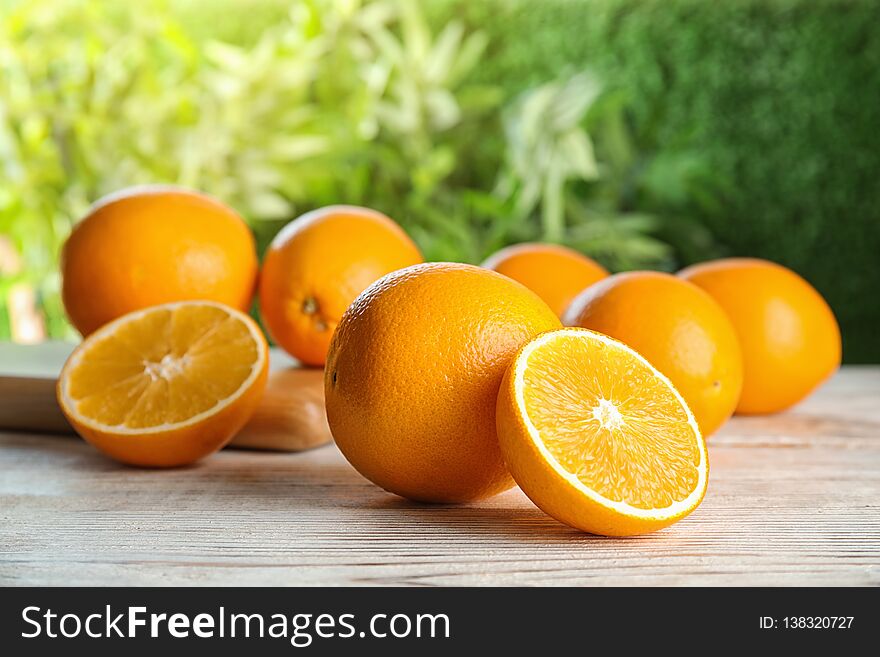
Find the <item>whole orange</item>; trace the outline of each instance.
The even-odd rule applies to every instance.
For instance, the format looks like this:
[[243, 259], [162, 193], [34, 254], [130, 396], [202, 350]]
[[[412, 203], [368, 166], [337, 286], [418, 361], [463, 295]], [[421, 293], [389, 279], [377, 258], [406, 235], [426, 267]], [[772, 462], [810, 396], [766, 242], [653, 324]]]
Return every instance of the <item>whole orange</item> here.
[[679, 276], [702, 288], [718, 302], [730, 318], [739, 338], [744, 358], [744, 384], [737, 411], [744, 414], [763, 414], [781, 411], [802, 400], [839, 367], [841, 360], [841, 334], [834, 314], [822, 296], [806, 281], [790, 269], [768, 261], [748, 258], [730, 258], [695, 265], [680, 272]]
[[85, 218], [77, 224], [63, 247], [61, 262], [63, 302], [71, 322], [85, 337], [108, 322], [132, 311], [169, 302], [191, 300], [216, 301], [246, 312], [251, 306], [258, 266], [254, 239], [247, 225], [234, 211], [206, 195], [173, 187], [149, 186], [130, 188], [103, 198], [96, 203]]
[[560, 245], [536, 243], [523, 243], [504, 248], [488, 258], [483, 264], [484, 267], [494, 270], [521, 283], [539, 295], [560, 318], [574, 298], [587, 287], [610, 275], [606, 269], [593, 260], [572, 249]]
[[513, 486], [497, 442], [495, 415], [497, 395], [505, 371], [516, 351], [538, 333], [561, 327], [557, 317], [538, 296], [516, 282], [486, 269], [463, 264], [429, 263], [410, 267], [382, 277], [359, 296], [341, 319], [331, 344], [325, 371], [325, 401], [329, 424], [337, 445], [352, 465], [363, 475], [389, 492], [415, 500], [431, 502], [463, 502], [496, 494]]
[[612, 276], [590, 287], [575, 299], [562, 320], [568, 325], [584, 327], [603, 333], [619, 340], [636, 350], [670, 380], [689, 405], [705, 438], [716, 431], [733, 413], [740, 395], [743, 378], [742, 356], [734, 328], [719, 305], [707, 294], [694, 285], [668, 274], [656, 272], [629, 272]]
[[338, 322], [349, 305], [365, 288], [385, 274], [424, 261], [419, 249], [400, 227], [388, 217], [370, 209], [352, 206], [329, 206], [302, 215], [283, 228], [275, 238], [266, 253], [261, 273], [259, 296], [262, 318], [274, 340], [290, 354], [304, 363], [316, 366], [324, 365], [331, 337]]

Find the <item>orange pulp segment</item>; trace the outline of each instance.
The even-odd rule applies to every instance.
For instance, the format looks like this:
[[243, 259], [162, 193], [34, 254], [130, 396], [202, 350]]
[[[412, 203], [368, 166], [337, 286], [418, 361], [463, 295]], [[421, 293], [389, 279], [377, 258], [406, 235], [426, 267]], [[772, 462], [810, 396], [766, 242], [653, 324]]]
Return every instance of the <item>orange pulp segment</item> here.
[[187, 464], [223, 446], [241, 428], [255, 408], [266, 382], [269, 352], [264, 337], [253, 321], [241, 312], [215, 302], [193, 301], [155, 306], [123, 316], [89, 336], [73, 353], [62, 370], [58, 385], [58, 401], [74, 428], [87, 440], [116, 459], [133, 464], [158, 466]]
[[543, 510], [565, 523], [594, 534], [625, 535], [657, 530], [687, 515], [699, 504], [706, 490], [708, 466], [705, 444], [691, 411], [669, 380], [632, 349], [602, 334], [583, 329], [571, 328], [544, 333], [525, 346], [516, 357], [499, 392], [497, 419], [501, 445], [513, 477], [528, 496]]

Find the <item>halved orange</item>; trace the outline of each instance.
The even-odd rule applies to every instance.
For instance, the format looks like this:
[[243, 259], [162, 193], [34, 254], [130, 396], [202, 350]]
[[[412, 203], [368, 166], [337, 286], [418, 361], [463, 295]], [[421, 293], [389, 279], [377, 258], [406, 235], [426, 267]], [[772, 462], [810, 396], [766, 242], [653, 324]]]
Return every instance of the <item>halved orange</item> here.
[[155, 467], [184, 465], [193, 462], [223, 447], [250, 418], [264, 390], [268, 372], [268, 347], [260, 329], [250, 317], [222, 304], [205, 301], [189, 301], [156, 306], [130, 313], [102, 327], [85, 339], [69, 358], [61, 372], [57, 388], [58, 403], [71, 424], [84, 439], [109, 456], [129, 464]]
[[564, 523], [590, 533], [614, 536], [639, 534], [663, 528], [691, 513], [701, 502], [707, 487], [708, 465], [706, 446], [692, 412], [669, 380], [634, 350], [608, 336], [584, 329], [574, 328], [546, 332], [522, 347], [509, 367], [499, 392], [496, 419], [500, 446], [512, 476], [529, 498], [545, 512]]

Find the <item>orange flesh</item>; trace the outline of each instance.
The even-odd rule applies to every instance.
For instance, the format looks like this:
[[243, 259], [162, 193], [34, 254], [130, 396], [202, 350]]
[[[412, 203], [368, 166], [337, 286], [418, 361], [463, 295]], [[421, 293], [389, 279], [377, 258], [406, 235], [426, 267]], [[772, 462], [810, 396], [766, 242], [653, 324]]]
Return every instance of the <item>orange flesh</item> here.
[[587, 341], [568, 336], [558, 338], [531, 352], [524, 374], [524, 401], [529, 418], [547, 449], [563, 469], [574, 475], [587, 487], [607, 499], [645, 510], [665, 508], [688, 497], [698, 486], [700, 458], [698, 442], [684, 406], [666, 383], [631, 353], [619, 347], [596, 340]]
[[219, 307], [200, 305], [158, 309], [121, 326], [90, 346], [69, 373], [65, 393], [73, 411], [79, 416], [103, 425], [135, 430], [184, 422], [210, 409], [236, 392], [248, 378], [259, 359], [258, 346], [246, 325]]

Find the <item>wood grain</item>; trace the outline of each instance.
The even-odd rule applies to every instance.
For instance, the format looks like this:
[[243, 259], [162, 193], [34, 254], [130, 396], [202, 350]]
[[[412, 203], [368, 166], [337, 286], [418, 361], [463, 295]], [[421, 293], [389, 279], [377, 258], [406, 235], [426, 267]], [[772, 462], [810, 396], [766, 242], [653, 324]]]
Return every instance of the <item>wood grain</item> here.
[[577, 533], [544, 515], [516, 490], [467, 507], [410, 504], [376, 489], [352, 470], [332, 445], [293, 455], [228, 450], [194, 468], [166, 471], [137, 470], [115, 465], [79, 441], [12, 433], [0, 435], [0, 584], [333, 585], [880, 585], [880, 368], [847, 368], [818, 393], [789, 414], [762, 418], [737, 418], [710, 440], [711, 477], [707, 499], [691, 517], [657, 534], [627, 539], [608, 539]]

